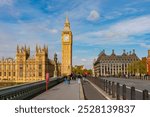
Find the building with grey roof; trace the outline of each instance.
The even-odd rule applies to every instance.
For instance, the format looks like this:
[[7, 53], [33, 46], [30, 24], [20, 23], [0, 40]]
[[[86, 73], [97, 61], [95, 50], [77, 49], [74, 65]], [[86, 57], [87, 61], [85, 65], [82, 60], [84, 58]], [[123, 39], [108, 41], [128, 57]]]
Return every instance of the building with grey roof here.
[[121, 55], [116, 55], [113, 49], [111, 55], [107, 55], [105, 52], [105, 50], [103, 50], [98, 56], [98, 57], [94, 62], [93, 64], [95, 76], [97, 77], [102, 76], [114, 76], [127, 75], [129, 74], [128, 69], [129, 64], [131, 64], [133, 62], [140, 60], [136, 54], [134, 49], [133, 52], [126, 53], [125, 49]]

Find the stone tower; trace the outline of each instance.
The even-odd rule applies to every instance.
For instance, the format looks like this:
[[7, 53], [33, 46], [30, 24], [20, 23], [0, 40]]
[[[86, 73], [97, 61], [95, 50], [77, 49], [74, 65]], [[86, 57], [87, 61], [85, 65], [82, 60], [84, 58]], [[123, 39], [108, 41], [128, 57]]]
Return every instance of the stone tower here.
[[38, 78], [42, 77], [42, 80], [45, 80], [45, 76], [48, 71], [48, 66], [47, 64], [48, 60], [48, 47], [45, 46], [45, 44], [43, 48], [41, 48], [41, 47], [36, 45], [36, 49], [35, 60], [36, 64], [35, 62], [37, 68], [38, 68], [36, 72], [36, 77], [40, 77]]
[[54, 77], [58, 77], [58, 65], [57, 58], [57, 54], [55, 52], [54, 57]]
[[28, 47], [27, 49], [26, 45], [23, 47], [24, 46], [20, 47], [17, 45], [16, 60], [16, 68], [17, 74], [16, 72], [17, 79], [15, 80], [25, 82], [26, 78], [25, 80], [26, 74], [25, 70], [26, 72], [26, 62], [27, 60], [30, 56], [30, 48]]
[[70, 23], [68, 17], [66, 17], [66, 22], [65, 20], [64, 28], [62, 32], [62, 60], [61, 71], [61, 75], [70, 75], [72, 72], [72, 49], [73, 37], [70, 27]]

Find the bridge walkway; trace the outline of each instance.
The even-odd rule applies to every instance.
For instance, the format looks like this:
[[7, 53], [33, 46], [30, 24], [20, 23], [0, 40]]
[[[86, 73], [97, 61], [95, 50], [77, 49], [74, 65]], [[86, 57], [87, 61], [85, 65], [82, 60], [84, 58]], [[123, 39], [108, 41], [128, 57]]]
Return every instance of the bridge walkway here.
[[33, 98], [32, 100], [78, 100], [83, 99], [84, 95], [83, 97], [82, 87], [81, 84], [77, 84], [79, 83], [75, 80], [71, 80], [70, 83], [71, 84], [66, 84], [63, 82], [43, 93]]

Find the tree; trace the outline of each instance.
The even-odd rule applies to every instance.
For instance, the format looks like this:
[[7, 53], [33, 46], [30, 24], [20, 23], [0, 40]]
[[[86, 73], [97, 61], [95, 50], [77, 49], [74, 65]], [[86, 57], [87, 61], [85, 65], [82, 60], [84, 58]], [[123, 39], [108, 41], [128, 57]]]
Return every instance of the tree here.
[[73, 68], [73, 73], [76, 74], [88, 75], [92, 75], [92, 69], [84, 69], [83, 66], [76, 66], [74, 67]]
[[128, 68], [128, 72], [132, 75], [136, 75], [137, 74], [141, 76], [143, 73], [143, 75], [146, 74], [146, 61], [138, 60], [140, 61], [133, 62], [129, 64]]
[[77, 66], [73, 67], [73, 73], [76, 74], [82, 74], [83, 72], [83, 70], [81, 66]]

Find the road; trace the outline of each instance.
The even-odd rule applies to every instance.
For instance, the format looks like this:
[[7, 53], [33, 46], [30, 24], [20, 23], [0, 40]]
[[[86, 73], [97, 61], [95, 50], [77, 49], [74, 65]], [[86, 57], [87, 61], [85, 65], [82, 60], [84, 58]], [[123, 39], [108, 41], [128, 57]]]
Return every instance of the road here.
[[106, 100], [106, 98], [95, 89], [88, 81], [84, 81], [83, 84], [83, 88], [85, 96], [87, 100]]
[[117, 78], [102, 78], [104, 79], [108, 79], [106, 80], [117, 82], [123, 85], [124, 84], [130, 87], [134, 86], [136, 89], [142, 90], [147, 89], [150, 93], [150, 80], [145, 80], [131, 79]]
[[[133, 87], [131, 86], [135, 87], [136, 91], [136, 99], [138, 100], [142, 100], [142, 96], [143, 96], [142, 92], [145, 88], [146, 89], [150, 92], [150, 81], [149, 80], [145, 80], [131, 79], [116, 78], [104, 78], [102, 79], [107, 79], [109, 81], [114, 81], [116, 83], [120, 83], [121, 85], [125, 84], [127, 87], [127, 99], [129, 99], [130, 101], [131, 97], [130, 95], [131, 93], [130, 87]], [[120, 94], [122, 94], [122, 86], [120, 89]], [[150, 99], [150, 94], [149, 97]]]

